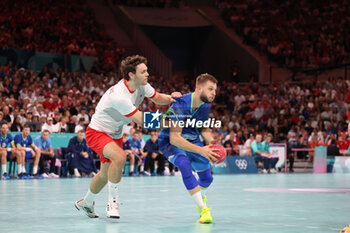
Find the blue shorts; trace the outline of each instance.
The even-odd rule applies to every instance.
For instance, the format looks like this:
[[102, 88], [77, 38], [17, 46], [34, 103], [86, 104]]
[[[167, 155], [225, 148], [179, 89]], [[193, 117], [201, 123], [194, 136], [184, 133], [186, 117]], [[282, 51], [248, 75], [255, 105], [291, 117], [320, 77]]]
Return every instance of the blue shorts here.
[[[159, 144], [159, 148], [160, 150], [169, 161], [174, 164], [174, 162], [177, 156], [182, 155], [183, 155], [187, 156], [191, 164], [192, 168], [196, 171], [202, 171], [206, 170], [210, 168], [210, 164], [208, 159], [196, 153], [186, 151], [173, 145], [169, 144], [169, 139], [165, 139], [159, 138], [158, 140]], [[204, 146], [200, 139], [190, 142], [194, 144], [202, 147]]]
[[7, 154], [7, 161], [11, 161], [11, 156], [12, 152], [10, 151], [8, 151]]
[[30, 151], [26, 151], [25, 154], [25, 160], [27, 160], [33, 158], [33, 156], [31, 152]]

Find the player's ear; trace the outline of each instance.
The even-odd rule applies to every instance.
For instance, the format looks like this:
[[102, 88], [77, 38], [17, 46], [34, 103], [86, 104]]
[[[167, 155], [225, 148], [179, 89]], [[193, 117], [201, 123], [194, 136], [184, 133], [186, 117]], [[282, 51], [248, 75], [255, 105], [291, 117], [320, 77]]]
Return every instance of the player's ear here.
[[128, 73], [129, 79], [134, 79], [135, 78], [135, 74], [132, 72], [130, 72]]

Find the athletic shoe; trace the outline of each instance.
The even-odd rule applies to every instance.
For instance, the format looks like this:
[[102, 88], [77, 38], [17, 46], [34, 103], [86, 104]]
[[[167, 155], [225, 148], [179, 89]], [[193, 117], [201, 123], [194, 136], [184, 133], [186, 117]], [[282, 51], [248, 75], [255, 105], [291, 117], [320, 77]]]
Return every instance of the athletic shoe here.
[[44, 176], [38, 173], [37, 173], [33, 175], [33, 178], [36, 179], [44, 179]]
[[131, 177], [136, 177], [136, 174], [134, 172], [130, 172], [129, 175]]
[[143, 171], [144, 172], [140, 172], [139, 175], [142, 176], [150, 176], [150, 175]]
[[95, 204], [95, 202], [90, 206], [88, 206], [84, 200], [85, 199], [81, 199], [81, 200], [75, 202], [75, 206], [79, 211], [82, 210], [85, 212], [88, 217], [93, 218], [97, 218], [100, 216], [95, 212], [94, 208]]
[[23, 173], [22, 178], [25, 179], [33, 179], [33, 176], [30, 175], [26, 173]]
[[152, 173], [151, 176], [157, 176], [157, 174], [156, 173]]
[[44, 174], [40, 174], [46, 179], [50, 178], [48, 177], [50, 176], [46, 173], [42, 173]]
[[212, 223], [212, 218], [210, 213], [210, 209], [208, 208], [203, 208], [200, 213], [200, 218], [199, 222], [202, 223]]
[[[206, 203], [207, 203], [207, 199], [206, 195], [202, 197], [203, 202], [205, 206], [207, 206]], [[198, 206], [196, 205], [197, 210], [200, 215], [201, 212]]]
[[267, 174], [269, 172], [265, 169], [263, 169], [262, 172], [263, 174]]
[[275, 174], [277, 173], [277, 170], [273, 168], [271, 170], [270, 168], [270, 173]]
[[23, 173], [19, 173], [21, 174], [17, 174], [17, 179], [23, 179]]
[[[56, 179], [60, 177], [54, 173], [49, 173], [48, 177], [51, 178]], [[46, 174], [46, 173], [45, 172], [45, 174]]]
[[123, 177], [127, 177], [129, 175], [125, 173], [122, 174]]
[[164, 172], [160, 172], [159, 174], [158, 172], [158, 176], [165, 176], [165, 173]]
[[109, 218], [115, 218], [119, 219], [120, 217], [118, 206], [118, 201], [112, 201], [114, 202], [110, 202], [107, 204], [106, 211], [106, 216]]
[[1, 178], [4, 180], [9, 180], [10, 178], [6, 172], [4, 173], [3, 174]]

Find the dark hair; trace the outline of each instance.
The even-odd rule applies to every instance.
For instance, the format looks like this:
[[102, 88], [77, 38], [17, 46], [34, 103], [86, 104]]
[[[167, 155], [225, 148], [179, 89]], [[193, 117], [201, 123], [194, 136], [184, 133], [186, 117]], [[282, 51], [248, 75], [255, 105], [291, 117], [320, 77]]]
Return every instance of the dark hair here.
[[23, 127], [23, 129], [28, 128], [30, 129], [30, 126], [27, 124], [26, 123]]
[[213, 76], [207, 73], [203, 73], [205, 74], [200, 74], [196, 79], [196, 86], [197, 86], [204, 83], [208, 81], [210, 81], [216, 84], [218, 83], [217, 79]]
[[85, 133], [85, 131], [86, 130], [82, 129], [77, 132], [79, 133]]
[[136, 67], [140, 64], [145, 63], [143, 64], [147, 65], [147, 60], [146, 58], [139, 55], [135, 55], [133, 56], [129, 56], [122, 60], [120, 67], [120, 71], [123, 79], [127, 80], [127, 82], [130, 78], [128, 74], [131, 72], [135, 74], [136, 72]]

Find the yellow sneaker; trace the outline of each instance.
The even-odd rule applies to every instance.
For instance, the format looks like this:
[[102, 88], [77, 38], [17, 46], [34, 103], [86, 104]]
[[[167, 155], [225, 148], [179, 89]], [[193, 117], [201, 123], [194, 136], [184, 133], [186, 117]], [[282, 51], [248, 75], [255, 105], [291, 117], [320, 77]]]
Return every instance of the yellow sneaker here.
[[212, 218], [210, 213], [210, 209], [208, 208], [203, 208], [200, 213], [200, 218], [199, 222], [202, 223], [212, 223]]
[[[204, 197], [202, 197], [203, 202], [206, 207], [207, 205], [206, 206], [207, 199], [206, 194]], [[196, 205], [197, 210], [200, 215], [200, 210], [198, 206]]]

